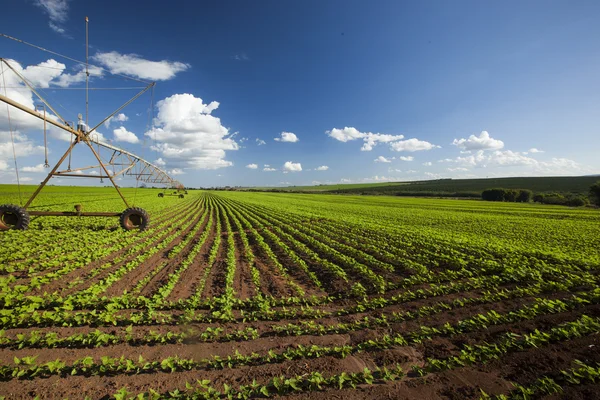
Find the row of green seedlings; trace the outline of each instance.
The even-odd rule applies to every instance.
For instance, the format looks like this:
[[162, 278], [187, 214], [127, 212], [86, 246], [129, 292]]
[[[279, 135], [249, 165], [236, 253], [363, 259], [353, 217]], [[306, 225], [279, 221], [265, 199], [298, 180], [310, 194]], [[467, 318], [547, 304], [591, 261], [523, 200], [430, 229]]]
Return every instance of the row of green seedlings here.
[[[391, 263], [383, 262], [354, 246], [349, 246], [340, 241], [340, 238], [346, 236], [348, 232], [344, 232], [344, 236], [336, 235], [332, 237], [332, 232], [325, 229], [318, 229], [320, 224], [305, 224], [303, 218], [297, 217], [292, 214], [288, 214], [282, 215], [278, 213], [269, 212], [268, 216], [283, 226], [287, 227], [291, 226], [307, 235], [315, 237], [325, 245], [338, 252], [353, 258], [359, 262], [373, 268], [386, 272], [394, 272], [396, 267]], [[248, 208], [260, 216], [267, 216], [264, 212], [256, 207], [248, 206]]]
[[[587, 281], [585, 279], [577, 281], [581, 284], [592, 284], [596, 285], [594, 281]], [[381, 298], [370, 301], [370, 303], [374, 303], [376, 304], [380, 302], [384, 303], [385, 305], [386, 300]], [[123, 305], [126, 307], [132, 306], [132, 304], [127, 304], [127, 302], [123, 302]], [[456, 278], [456, 276], [449, 276], [448, 279]], [[365, 307], [365, 305], [363, 304], [359, 304], [358, 307]], [[508, 280], [510, 281], [520, 279], [518, 275], [516, 279]], [[450, 275], [454, 275], [454, 273], [449, 271]], [[313, 313], [309, 313], [312, 317]], [[568, 277], [567, 279], [566, 278], [567, 282], [569, 281]], [[270, 319], [272, 318], [268, 318], [266, 319]]]
[[[482, 266], [497, 272], [511, 268], [515, 268], [523, 269], [523, 258], [520, 254], [516, 254], [510, 259], [511, 263], [505, 258], [502, 263], [492, 260], [486, 260], [476, 259], [469, 262], [458, 256], [466, 256], [447, 245], [448, 249], [442, 248], [437, 244], [434, 246], [430, 246], [431, 250], [424, 246], [420, 246], [418, 252], [412, 252], [424, 258], [417, 260], [428, 264], [439, 265], [443, 263], [444, 267], [449, 268], [462, 269], [466, 268], [477, 271], [481, 270]], [[573, 268], [569, 268], [566, 272], [563, 263], [556, 265], [549, 265], [541, 260], [531, 259], [528, 270], [534, 270], [545, 279], [549, 277], [560, 277], [566, 274], [575, 274], [584, 273], [589, 269]], [[382, 232], [377, 234], [377, 243], [394, 243], [388, 235], [386, 234], [382, 236]], [[311, 232], [311, 228], [305, 227], [300, 223], [293, 227], [301, 229], [306, 233], [310, 233], [315, 237], [315, 232]], [[348, 227], [344, 225], [344, 230], [339, 229], [337, 237], [341, 237], [348, 238]], [[292, 225], [289, 221], [291, 214], [287, 214], [279, 220], [284, 222], [283, 226], [288, 227]], [[279, 214], [270, 210], [268, 219]], [[260, 210], [257, 207], [247, 206], [259, 214]], [[361, 257], [360, 253], [353, 252], [353, 256], [357, 256]], [[444, 254], [444, 257], [438, 255], [443, 253], [451, 253], [449, 254]], [[365, 241], [368, 241], [368, 235], [365, 235]], [[324, 236], [318, 237], [322, 241]], [[316, 227], [319, 225], [315, 224], [312, 226]], [[322, 229], [321, 233], [326, 233]], [[330, 240], [329, 244], [333, 244]], [[423, 272], [422, 268], [419, 272]]]
[[[173, 219], [167, 219], [160, 224], [152, 228], [150, 233], [146, 235], [145, 234], [146, 240], [140, 240], [136, 245], [131, 247], [125, 252], [123, 254], [95, 269], [85, 277], [78, 279], [84, 282], [97, 276], [105, 270], [115, 266], [131, 257], [132, 256], [137, 254], [147, 247], [151, 247], [164, 240], [168, 237], [168, 235], [175, 231], [175, 228], [170, 230], [166, 230], [165, 234], [157, 238], [156, 235], [157, 232], [163, 232], [166, 228], [171, 227], [173, 223]], [[169, 255], [173, 254], [174, 255], [178, 253], [182, 248], [175, 249], [177, 250], [172, 249], [169, 251]], [[70, 287], [74, 286], [80, 283], [76, 279], [73, 283], [68, 285]], [[204, 205], [201, 200], [197, 205], [198, 208], [202, 209]]]
[[248, 229], [253, 241], [257, 244], [261, 251], [267, 258], [272, 265], [274, 265], [277, 270], [296, 294], [296, 295], [301, 297], [305, 295], [304, 289], [299, 285], [289, 276], [289, 272], [287, 270], [281, 263], [269, 245], [265, 242], [263, 238], [245, 217], [227, 205], [226, 208], [230, 214], [241, 221], [242, 225]]
[[[87, 258], [82, 262], [74, 263], [65, 265], [61, 270], [53, 272], [44, 277], [33, 277], [29, 285], [17, 285], [10, 288], [2, 288], [0, 291], [3, 295], [0, 301], [4, 307], [16, 307], [20, 305], [28, 306], [31, 303], [35, 303], [40, 306], [41, 301], [37, 301], [37, 296], [27, 296], [25, 292], [38, 288], [42, 285], [63, 277], [64, 275], [103, 257], [111, 254], [119, 249], [100, 245], [97, 247], [87, 247], [87, 254], [93, 254], [92, 258]], [[125, 239], [127, 246], [131, 246], [122, 256], [100, 266], [93, 271], [87, 279], [92, 277], [135, 254], [148, 245], [146, 242], [141, 242], [137, 236], [131, 235]], [[166, 220], [161, 226], [157, 226], [143, 233], [143, 236], [152, 240], [154, 233], [160, 231], [161, 227], [166, 226]], [[51, 302], [56, 298], [63, 298], [59, 295], [44, 295], [43, 302]], [[72, 287], [82, 282], [82, 279], [73, 281], [68, 287]], [[135, 242], [139, 243], [134, 246], [130, 245]]]
[[[162, 371], [172, 372], [185, 370], [235, 368], [246, 365], [256, 366], [293, 360], [331, 356], [342, 358], [354, 353], [386, 349], [396, 346], [407, 346], [421, 343], [439, 336], [452, 336], [487, 329], [488, 326], [513, 323], [536, 318], [543, 315], [566, 312], [587, 304], [600, 302], [600, 292], [590, 299], [585, 295], [564, 301], [539, 299], [532, 305], [503, 314], [492, 311], [465, 319], [452, 324], [448, 323], [437, 327], [422, 326], [415, 331], [405, 334], [385, 335], [356, 344], [331, 347], [314, 345], [290, 347], [280, 354], [270, 349], [264, 356], [254, 353], [247, 355], [240, 354], [237, 350], [234, 354], [226, 357], [214, 356], [210, 359], [197, 361], [190, 359], [182, 359], [176, 356], [167, 358], [161, 361], [143, 362], [125, 358], [102, 357], [101, 362], [97, 363], [90, 357], [75, 361], [72, 365], [67, 365], [59, 359], [40, 365], [34, 364], [36, 358], [16, 359], [17, 366], [0, 366], [0, 378], [6, 379], [41, 376], [69, 374], [94, 375], [135, 374]], [[517, 335], [511, 332], [505, 333], [499, 341], [491, 344], [475, 345], [465, 345], [458, 356], [452, 356], [446, 359], [427, 359], [426, 367], [412, 366], [413, 371], [420, 375], [489, 360], [512, 350], [535, 347], [552, 341], [568, 339], [581, 336], [580, 332], [587, 334], [600, 332], [600, 319], [584, 315], [576, 321], [564, 324], [548, 332], [535, 331], [525, 335]], [[23, 368], [18, 366], [25, 363]]]
[[[77, 292], [67, 298], [80, 302], [82, 298], [86, 300], [93, 300], [107, 290], [111, 286], [123, 278], [129, 272], [137, 268], [154, 255], [168, 248], [176, 240], [179, 235], [178, 230], [173, 230], [152, 246], [148, 248], [141, 244], [135, 247], [139, 247], [135, 257], [112, 273], [95, 284], [84, 290]], [[183, 216], [172, 223], [176, 224], [181, 221], [189, 221], [181, 227], [181, 231], [185, 232], [190, 230], [200, 220], [202, 209], [200, 206], [190, 219]]]
[[[216, 322], [208, 314], [194, 312], [195, 308], [186, 309], [182, 315], [161, 312], [151, 308], [129, 315], [117, 315], [118, 310], [122, 308], [132, 308], [123, 297], [117, 307], [91, 312], [72, 312], [65, 308], [54, 311], [35, 311], [15, 313], [13, 309], [0, 310], [0, 325], [4, 328], [12, 328], [36, 326], [78, 326], [89, 325], [93, 326], [112, 325], [153, 325], [159, 323], [169, 323]], [[418, 289], [414, 291], [408, 291], [390, 298], [367, 299], [348, 311], [352, 313], [359, 313], [409, 301], [454, 293], [467, 290], [486, 289], [493, 289], [504, 282], [501, 276], [488, 278], [471, 278], [466, 282], [462, 282], [432, 286], [428, 289]], [[288, 319], [313, 319], [334, 316], [332, 312], [302, 306], [299, 308], [256, 311], [241, 312], [240, 322], [255, 321], [276, 321]], [[586, 282], [578, 280], [566, 280], [562, 282], [544, 282], [544, 291], [568, 290], [572, 287], [583, 286]], [[336, 315], [348, 315], [347, 311], [340, 310]], [[195, 295], [198, 299], [202, 291], [197, 291]], [[220, 240], [218, 234], [215, 240]], [[597, 287], [595, 281], [593, 287]]]
[[[419, 251], [411, 250], [405, 241], [416, 240], [405, 232], [397, 233], [395, 229], [384, 229], [356, 228], [361, 225], [351, 226], [345, 222], [326, 219], [320, 219], [318, 224], [313, 224], [313, 229], [318, 229], [320, 225], [326, 229], [321, 232], [331, 234], [335, 231], [338, 237], [344, 240], [350, 240], [352, 246], [362, 246], [364, 242], [374, 245], [373, 249], [379, 254], [388, 250], [393, 251], [397, 259], [403, 260], [412, 259], [431, 265], [443, 266], [445, 268], [465, 268], [478, 269], [482, 264], [500, 269], [506, 264], [517, 265], [522, 265], [524, 260], [523, 254], [512, 251], [508, 252], [504, 249], [490, 253], [479, 247], [468, 246], [467, 251], [463, 241], [457, 243], [453, 240], [440, 241], [431, 237], [417, 238], [417, 243], [410, 243], [414, 247], [418, 247]], [[555, 256], [538, 252], [534, 252], [524, 257], [530, 267], [538, 269], [545, 261], [558, 267], [554, 272], [564, 270], [566, 266], [572, 269], [574, 263], [578, 270], [588, 270], [595, 267], [592, 264], [575, 260], [564, 260]], [[278, 215], [286, 217], [294, 215], [274, 212], [270, 215]], [[302, 222], [303, 217], [295, 216], [297, 221]], [[361, 240], [352, 240], [359, 236]]]
[[[426, 279], [421, 279], [415, 280], [413, 275], [408, 281], [406, 280], [403, 281], [404, 284], [401, 286], [406, 286], [408, 282], [408, 284], [415, 284], [422, 283], [426, 281]], [[446, 279], [454, 279], [458, 276], [451, 271], [448, 271], [445, 275], [449, 274], [453, 275], [454, 276], [450, 276]], [[442, 275], [444, 275], [445, 274], [436, 274], [433, 276], [440, 278], [440, 276], [446, 277]], [[328, 298], [322, 298], [322, 300], [327, 301], [331, 300]], [[530, 271], [526, 271], [520, 275], [525, 275], [525, 274]], [[53, 307], [57, 306], [56, 304], [52, 304]]]
[[538, 379], [530, 385], [525, 386], [514, 383], [515, 388], [509, 393], [492, 396], [481, 390], [482, 395], [481, 400], [527, 400], [544, 396], [550, 396], [556, 394], [562, 394], [564, 391], [563, 386], [575, 386], [600, 383], [600, 362], [593, 365], [589, 365], [579, 360], [574, 360], [576, 367], [565, 370], [561, 370], [555, 377], [544, 376]]
[[[404, 322], [471, 305], [492, 303], [499, 301], [537, 295], [543, 290], [541, 285], [536, 287], [496, 290], [492, 292], [484, 292], [481, 296], [460, 298], [445, 302], [440, 301], [430, 306], [424, 305], [414, 311], [398, 312], [387, 315], [364, 317], [351, 323], [327, 324], [321, 324], [313, 320], [297, 324], [275, 325], [260, 335], [247, 335], [247, 331], [254, 328], [246, 328], [226, 334], [227, 338], [236, 338], [240, 340], [244, 338], [254, 339], [260, 337], [266, 337], [274, 335], [287, 336], [341, 334], [362, 329], [370, 329], [378, 327], [389, 327], [391, 323]], [[131, 335], [132, 329], [131, 325], [126, 328], [126, 333], [124, 337], [113, 334], [108, 334], [97, 330], [86, 334], [75, 334], [61, 339], [56, 332], [48, 332], [32, 331], [16, 335], [15, 339], [4, 337], [4, 331], [0, 331], [0, 346], [9, 348], [42, 347], [97, 347], [125, 343], [130, 345], [149, 344], [182, 343], [186, 342], [205, 341], [210, 337], [214, 341], [225, 341], [222, 336], [209, 336], [214, 332], [222, 332], [221, 328], [209, 328], [201, 334], [194, 332], [172, 333], [160, 334], [152, 331], [144, 337], [135, 337]]]
[[[202, 296], [209, 276], [215, 265], [221, 247], [222, 237], [222, 231], [221, 214], [219, 208], [216, 206], [212, 197], [208, 196], [211, 203], [211, 207], [214, 211], [215, 230], [213, 241], [209, 250], [208, 259], [201, 275], [200, 280], [195, 286], [194, 293], [187, 301], [187, 307], [184, 307], [184, 313], [182, 317], [182, 321], [193, 321], [195, 312], [194, 311], [198, 306], [202, 300]], [[186, 303], [186, 301], [180, 302], [178, 304]], [[216, 308], [214, 306], [210, 308]]]
[[[146, 250], [144, 244], [140, 244], [134, 247], [138, 255], [133, 258], [124, 264], [114, 272], [93, 285], [84, 290], [69, 296], [62, 300], [64, 310], [68, 310], [73, 308], [73, 303], [78, 303], [80, 306], [86, 304], [93, 306], [101, 294], [116, 282], [120, 280], [125, 274], [136, 268], [153, 255], [167, 248], [171, 241], [175, 239], [176, 235], [172, 233], [165, 236], [166, 240], [161, 240], [154, 246]], [[31, 312], [37, 314], [36, 310], [45, 302], [48, 301], [47, 296], [42, 297], [38, 296], [27, 296], [28, 303], [22, 306], [11, 309], [5, 309], [1, 311], [1, 321], [12, 318], [20, 320], [27, 319], [27, 314]], [[196, 220], [193, 216], [185, 227], [185, 229], [189, 228]], [[187, 217], [183, 215], [179, 220], [183, 220]], [[42, 314], [49, 315], [47, 311]], [[199, 210], [195, 215], [199, 215]], [[145, 251], [140, 254], [141, 250]]]
[[[318, 255], [302, 243], [298, 242], [275, 226], [265, 226], [251, 215], [246, 213], [242, 214], [243, 211], [234, 205], [230, 205], [231, 209], [241, 220], [246, 228], [250, 230], [254, 240], [265, 253], [269, 259], [278, 269], [281, 274], [285, 277], [288, 284], [297, 291], [301, 288], [290, 278], [287, 270], [279, 261], [270, 246], [265, 240], [265, 238], [278, 248], [307, 274], [316, 287], [320, 288], [323, 286], [315, 273], [313, 272], [302, 258], [298, 256], [296, 252], [286, 245], [283, 239], [287, 239], [295, 248], [299, 249], [309, 259], [314, 263], [328, 270], [334, 275], [342, 279], [346, 282], [348, 281], [345, 271], [338, 266], [326, 260], [321, 259]], [[269, 228], [273, 229], [277, 234], [270, 231]]]
[[[323, 242], [324, 238], [319, 235], [315, 236], [303, 232], [285, 223], [263, 214], [256, 210], [252, 210], [255, 220], [261, 220], [263, 227], [265, 223], [278, 227], [287, 233], [293, 236], [295, 241], [299, 241], [308, 246], [345, 269], [351, 271], [358, 277], [359, 277], [377, 292], [381, 293], [385, 292], [387, 283], [385, 279], [371, 270], [371, 268], [357, 261], [351, 257], [341, 253]], [[245, 210], [242, 212], [249, 212]]]
[[[209, 217], [201, 236], [196, 244], [186, 259], [183, 263], [187, 263], [193, 261], [193, 257], [189, 260], [192, 254], [196, 255], [200, 250], [202, 246], [206, 241], [212, 227], [213, 219], [213, 212], [209, 202], [207, 202], [205, 212], [208, 212]], [[131, 292], [132, 295], [139, 294], [144, 287], [168, 264], [168, 260], [158, 264], [154, 269], [135, 285]], [[161, 298], [160, 304], [164, 303], [164, 298]], [[157, 301], [153, 301], [153, 305], [157, 303]], [[204, 220], [205, 216], [203, 215], [201, 219]]]
[[[27, 271], [29, 275], [33, 275], [37, 272], [43, 272], [60, 266], [67, 262], [75, 261], [80, 258], [82, 254], [81, 241], [73, 241], [71, 232], [61, 234], [59, 231], [51, 236], [39, 235], [47, 240], [42, 243], [31, 243], [23, 248], [22, 243], [18, 242], [18, 251], [14, 251], [6, 257], [2, 257], [6, 264], [0, 267], [0, 273], [4, 272]], [[122, 248], [124, 243], [126, 244], [131, 243], [136, 240], [136, 235], [126, 235], [124, 239], [122, 232], [108, 237], [106, 231], [90, 231], [84, 233], [86, 237], [86, 242], [103, 243], [103, 248], [112, 248], [116, 244], [120, 246], [115, 248]], [[180, 212], [190, 201], [178, 205], [173, 209], [164, 209], [156, 218], [153, 224], [160, 224], [176, 212]], [[22, 252], [29, 251], [33, 246], [37, 249], [43, 248], [43, 252], [36, 254], [36, 257], [31, 257], [30, 254], [26, 255]], [[51, 243], [61, 243], [61, 246], [45, 246]], [[15, 260], [12, 264], [10, 260]]]
[[[162, 393], [153, 389], [137, 394], [130, 392], [127, 387], [123, 387], [111, 396], [116, 400], [128, 400], [133, 399], [142, 400], [177, 399], [215, 400], [220, 399], [248, 399], [258, 397], [272, 397], [305, 392], [324, 391], [330, 389], [354, 389], [362, 385], [383, 384], [400, 380], [405, 376], [401, 366], [397, 365], [393, 368], [377, 368], [373, 371], [367, 368], [358, 373], [346, 372], [328, 377], [323, 376], [320, 372], [314, 371], [304, 375], [294, 377], [278, 376], [261, 385], [254, 380], [250, 385], [242, 385], [238, 388], [225, 384], [222, 390], [216, 389], [210, 385], [210, 380], [197, 380], [194, 385], [186, 381], [185, 390], [177, 389]], [[562, 386], [575, 386], [600, 383], [600, 364], [590, 365], [575, 360], [577, 367], [560, 371], [561, 375], [554, 379], [547, 377], [541, 378], [529, 387], [518, 386], [508, 395], [491, 396], [482, 391], [482, 399], [509, 400], [525, 400], [564, 392]]]
[[151, 298], [152, 304], [159, 305], [170, 295], [179, 281], [182, 274], [193, 264], [209, 235], [212, 222], [212, 212], [207, 206], [199, 220], [202, 221], [207, 220], [206, 225], [199, 223], [188, 234], [181, 243], [184, 246], [174, 246], [178, 249], [173, 248], [169, 253], [169, 257], [172, 258], [179, 253], [178, 252], [187, 247], [193, 238], [197, 237], [198, 232], [202, 232], [198, 240], [180, 263], [177, 264], [177, 268], [169, 274], [167, 282], [159, 287], [156, 292]]
[[[123, 248], [139, 240], [138, 235], [126, 235], [125, 238], [121, 237], [108, 236], [104, 233], [101, 238], [93, 239], [90, 232], [85, 232], [87, 242], [93, 241], [98, 244], [98, 247], [89, 246], [82, 249], [78, 249], [76, 254], [68, 254], [64, 255], [64, 259], [55, 259], [50, 262], [54, 266], [63, 266], [57, 270], [51, 270], [39, 276], [32, 276], [30, 283], [26, 289], [19, 285], [18, 290], [24, 292], [36, 288], [60, 278], [78, 267], [84, 266]], [[161, 215], [159, 221], [164, 221], [168, 216]], [[40, 257], [30, 257], [30, 260], [37, 261]], [[49, 246], [50, 249], [56, 249], [56, 246]], [[82, 243], [77, 242], [78, 246]]]
[[[157, 361], [147, 361], [140, 356], [137, 361], [122, 357], [118, 358], [102, 357], [100, 363], [95, 363], [92, 357], [86, 357], [68, 365], [61, 360], [57, 360], [41, 365], [35, 365], [35, 359], [31, 357], [15, 358], [15, 366], [0, 366], [0, 379], [29, 379], [37, 377], [79, 375], [87, 376], [130, 375], [145, 373], [186, 371], [191, 370], [232, 368], [238, 365], [257, 365], [253, 355], [244, 356], [237, 353], [232, 357], [224, 358], [214, 356], [212, 360], [204, 360], [201, 365], [193, 360], [182, 359], [176, 356]], [[416, 365], [410, 366], [413, 372], [421, 376], [442, 371], [486, 362], [500, 358], [510, 353], [544, 346], [553, 343], [560, 343], [597, 333], [600, 329], [600, 319], [584, 316], [576, 320], [564, 323], [545, 331], [537, 330], [529, 334], [519, 335], [510, 332], [505, 334], [501, 339], [490, 344], [474, 345], [465, 345], [459, 355], [443, 359], [429, 359], [424, 367]], [[278, 362], [294, 359], [312, 358], [324, 351], [311, 346], [285, 351], [287, 357], [281, 358]], [[268, 360], [273, 357], [279, 358], [278, 354], [268, 355], [257, 357]], [[345, 346], [340, 346], [337, 351], [350, 354], [349, 350], [344, 350]], [[291, 387], [291, 392], [304, 390]]]

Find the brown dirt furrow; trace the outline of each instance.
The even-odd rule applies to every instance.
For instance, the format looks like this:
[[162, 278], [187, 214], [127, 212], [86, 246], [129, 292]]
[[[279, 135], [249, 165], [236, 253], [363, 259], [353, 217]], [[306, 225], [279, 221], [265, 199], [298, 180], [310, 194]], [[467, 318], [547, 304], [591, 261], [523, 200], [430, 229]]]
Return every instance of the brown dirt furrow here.
[[216, 370], [200, 370], [170, 373], [159, 373], [102, 377], [95, 376], [89, 377], [80, 376], [56, 377], [28, 380], [13, 380], [6, 382], [0, 382], [0, 393], [12, 399], [28, 399], [39, 395], [41, 399], [50, 398], [81, 398], [88, 396], [95, 399], [107, 398], [123, 387], [127, 387], [129, 391], [136, 394], [142, 391], [146, 391], [150, 388], [163, 393], [174, 389], [185, 390], [185, 382], [194, 382], [198, 379], [210, 379], [212, 385], [222, 389], [224, 383], [236, 387], [250, 384], [255, 380], [259, 383], [264, 383], [275, 377], [283, 374], [292, 376], [305, 374], [314, 371], [320, 371], [326, 376], [348, 372], [359, 372], [370, 365], [356, 356], [349, 356], [343, 359], [324, 357], [300, 363], [289, 361], [279, 364], [271, 364], [234, 369]]
[[[141, 242], [150, 239], [147, 237], [143, 237], [129, 245], [113, 253], [108, 256], [92, 262], [85, 266], [69, 273], [61, 277], [61, 279], [54, 281], [42, 286], [38, 289], [30, 291], [32, 295], [39, 295], [45, 293], [51, 293], [57, 290], [62, 290], [62, 294], [67, 295], [82, 290], [98, 281], [109, 274], [117, 268], [135, 257], [135, 254], [128, 257], [124, 260], [111, 266], [101, 273], [94, 277], [89, 277], [89, 275], [94, 269], [112, 261], [119, 257], [127, 251]], [[68, 282], [76, 280], [82, 277], [86, 278], [82, 284], [69, 289], [64, 289], [64, 281]], [[194, 206], [194, 204], [185, 209], [188, 210]]]
[[[300, 286], [305, 291], [307, 296], [322, 296], [326, 293], [316, 285], [306, 273], [306, 272], [299, 267], [279, 246], [267, 237], [263, 235], [263, 238], [272, 250], [278, 260], [286, 269], [290, 277], [294, 279], [294, 282]], [[335, 278], [331, 276], [328, 278], [334, 280], [339, 280], [339, 278]], [[334, 282], [327, 282], [331, 286], [335, 286]], [[309, 266], [308, 260], [304, 260]], [[337, 282], [338, 286], [341, 282]], [[323, 284], [322, 280], [319, 281]]]
[[[201, 234], [201, 226], [205, 225], [209, 215], [205, 216], [203, 221], [201, 221], [202, 216], [202, 212], [199, 212], [194, 221], [186, 230], [180, 230], [178, 236], [166, 247], [164, 251], [158, 253], [149, 258], [143, 265], [130, 272], [130, 278], [126, 277], [119, 282], [124, 281], [133, 288], [136, 285], [160, 263], [167, 262], [167, 264], [154, 276], [150, 280], [140, 292], [140, 295], [150, 297], [164, 284], [169, 280], [170, 275], [180, 264], [189, 253]], [[187, 235], [194, 235], [188, 244], [184, 246], [179, 253], [172, 258], [168, 256], [170, 251], [184, 240]], [[123, 289], [116, 285], [112, 289], [112, 293], [120, 294]]]
[[244, 245], [239, 234], [234, 235], [236, 263], [237, 267], [235, 272], [233, 288], [237, 294], [238, 298], [243, 299], [249, 298], [255, 295], [256, 289], [250, 270], [250, 266], [244, 255]]
[[[261, 338], [246, 342], [219, 342], [180, 344], [175, 344], [132, 346], [125, 344], [120, 344], [108, 347], [79, 349], [45, 349], [42, 353], [36, 349], [34, 353], [41, 353], [35, 361], [39, 363], [51, 361], [59, 358], [66, 362], [71, 363], [82, 357], [89, 356], [99, 361], [102, 356], [118, 357], [123, 356], [137, 359], [139, 354], [149, 361], [161, 360], [176, 355], [180, 357], [198, 360], [209, 358], [213, 355], [224, 357], [231, 355], [237, 350], [242, 354], [250, 354], [254, 352], [265, 355], [270, 349], [280, 353], [291, 346], [300, 344], [305, 345], [337, 346], [347, 344], [351, 341], [347, 335], [331, 335], [322, 337], [313, 336], [278, 338]], [[0, 349], [0, 364], [5, 365], [12, 364], [14, 356], [21, 358], [32, 354], [32, 349], [9, 350], [5, 349]]]
[[[207, 229], [210, 229], [209, 235], [189, 267], [184, 271], [167, 300], [172, 301], [176, 301], [182, 299], [186, 299], [192, 296], [196, 291], [196, 289], [205, 271], [208, 266], [209, 252], [214, 240], [216, 233], [216, 225], [213, 218], [213, 224]], [[207, 228], [208, 218], [201, 229], [202, 233]]]
[[[135, 253], [128, 256], [120, 262], [113, 265], [95, 277], [87, 280], [85, 283], [85, 287], [78, 287], [70, 289], [65, 293], [68, 295], [84, 290], [112, 273], [122, 266], [135, 259], [140, 253]], [[146, 245], [142, 252], [147, 248], [151, 248], [155, 246], [166, 239], [176, 229], [171, 229], [151, 242]], [[161, 257], [164, 254], [160, 252], [151, 257], [135, 269], [137, 271], [144, 265], [148, 265], [148, 263]], [[129, 281], [123, 278], [107, 289], [109, 291], [114, 290], [114, 286], [120, 287], [124, 285], [129, 285]], [[169, 249], [177, 243], [171, 242]], [[189, 212], [194, 212], [192, 207]], [[117, 292], [118, 294], [122, 294], [122, 289], [121, 292]]]

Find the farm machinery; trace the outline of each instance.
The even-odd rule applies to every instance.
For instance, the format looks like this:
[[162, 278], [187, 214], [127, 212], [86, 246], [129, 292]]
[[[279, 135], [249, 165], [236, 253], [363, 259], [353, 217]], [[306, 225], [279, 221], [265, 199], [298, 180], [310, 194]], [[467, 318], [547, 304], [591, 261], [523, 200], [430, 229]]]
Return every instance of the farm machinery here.
[[[90, 129], [88, 124], [89, 104], [89, 80], [88, 45], [88, 19], [86, 16], [86, 58], [85, 62], [75, 60], [51, 51], [51, 53], [77, 62], [85, 67], [86, 114], [84, 119], [80, 113], [76, 125], [62, 117], [23, 74], [6, 59], [0, 58], [1, 75], [12, 71], [20, 81], [20, 88], [27, 89], [37, 96], [41, 103], [31, 108], [8, 96], [4, 82], [4, 92], [0, 94], [0, 100], [7, 105], [7, 113], [13, 149], [15, 131], [11, 125], [10, 110], [14, 108], [43, 121], [45, 156], [44, 167], [51, 169], [46, 177], [23, 205], [5, 204], [0, 206], [0, 230], [7, 230], [11, 229], [24, 230], [28, 228], [31, 216], [53, 216], [70, 217], [74, 216], [111, 217], [119, 217], [121, 227], [126, 230], [145, 230], [149, 223], [148, 213], [142, 208], [136, 207], [128, 201], [116, 181], [126, 176], [133, 177], [136, 181], [136, 191], [138, 183], [163, 185], [175, 189], [175, 194], [159, 192], [159, 197], [176, 195], [182, 197], [187, 192], [181, 183], [170, 177], [168, 173], [152, 163], [128, 151], [101, 141], [95, 130], [149, 90], [153, 93], [155, 83], [124, 76], [123, 77], [145, 83], [139, 92], [103, 119]], [[52, 211], [30, 210], [31, 204], [53, 177], [86, 178], [108, 179], [125, 205], [125, 211], [105, 212], [85, 212], [81, 205], [75, 205], [75, 211]], [[47, 131], [49, 125], [69, 134], [71, 144], [52, 168], [48, 162]], [[95, 160], [93, 164], [77, 168], [71, 165], [73, 150], [77, 147], [88, 148]], [[20, 42], [44, 51], [49, 51], [40, 47], [0, 33], [0, 36]], [[19, 186], [18, 171], [16, 164], [16, 154], [13, 154], [15, 159], [15, 170]], [[68, 166], [62, 166], [68, 158]], [[150, 113], [154, 104], [151, 99]]]

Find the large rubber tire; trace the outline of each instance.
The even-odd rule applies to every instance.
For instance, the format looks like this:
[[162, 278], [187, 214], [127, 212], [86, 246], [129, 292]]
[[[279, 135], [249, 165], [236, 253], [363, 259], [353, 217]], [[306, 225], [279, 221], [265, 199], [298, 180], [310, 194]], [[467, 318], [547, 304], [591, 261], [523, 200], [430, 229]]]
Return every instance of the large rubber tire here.
[[133, 207], [127, 209], [121, 214], [120, 219], [120, 224], [123, 229], [128, 230], [138, 229], [141, 231], [145, 230], [149, 224], [149, 217], [146, 211], [141, 208]]
[[16, 205], [7, 204], [5, 205], [0, 205], [0, 230], [8, 230], [12, 229], [21, 230], [27, 230], [30, 222], [30, 217], [26, 210]]
[[163, 196], [164, 198], [164, 193], [158, 193], [158, 197], [162, 198]]

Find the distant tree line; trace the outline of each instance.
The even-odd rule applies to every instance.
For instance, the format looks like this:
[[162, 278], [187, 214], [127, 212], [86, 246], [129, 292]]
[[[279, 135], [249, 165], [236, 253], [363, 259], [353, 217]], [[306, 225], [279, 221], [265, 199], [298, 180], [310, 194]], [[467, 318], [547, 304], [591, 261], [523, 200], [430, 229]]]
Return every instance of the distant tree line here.
[[590, 203], [600, 206], [600, 180], [590, 187], [589, 193], [589, 197], [579, 194], [547, 193], [539, 193], [534, 195], [532, 191], [527, 189], [514, 189], [496, 188], [484, 190], [481, 194], [482, 200], [490, 201], [511, 202], [529, 202], [531, 201], [544, 204], [562, 205], [576, 207], [589, 205]]

